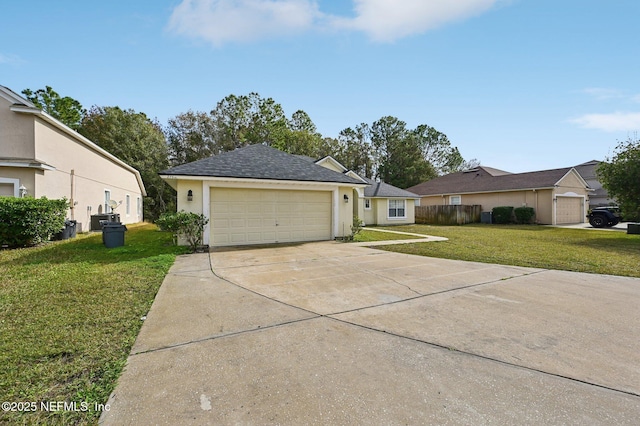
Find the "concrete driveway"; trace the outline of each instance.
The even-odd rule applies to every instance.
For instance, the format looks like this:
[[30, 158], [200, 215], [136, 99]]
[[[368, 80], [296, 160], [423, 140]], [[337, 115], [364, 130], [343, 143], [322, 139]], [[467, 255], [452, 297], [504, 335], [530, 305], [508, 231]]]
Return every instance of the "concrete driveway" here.
[[585, 274], [444, 260], [392, 253], [338, 242], [223, 250], [180, 257], [165, 280], [135, 344], [125, 370], [100, 421], [104, 424], [533, 424], [638, 424], [640, 407], [640, 279]]

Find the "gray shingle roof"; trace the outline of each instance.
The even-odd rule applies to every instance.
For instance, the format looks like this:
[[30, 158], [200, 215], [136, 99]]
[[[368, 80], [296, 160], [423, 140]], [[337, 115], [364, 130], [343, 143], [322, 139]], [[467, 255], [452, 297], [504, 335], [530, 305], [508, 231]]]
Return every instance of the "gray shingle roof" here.
[[422, 196], [431, 195], [485, 192], [550, 188], [559, 182], [572, 168], [565, 168], [524, 173], [493, 175], [481, 166], [471, 171], [459, 172], [440, 177], [406, 189]]
[[420, 198], [420, 196], [411, 192], [401, 189], [389, 184], [382, 182], [377, 182], [371, 179], [367, 178], [362, 178], [370, 185], [364, 188], [364, 196], [372, 198], [378, 197], [389, 198]]
[[248, 146], [214, 156], [161, 171], [160, 175], [174, 175], [239, 178], [297, 181], [325, 182], [355, 184], [363, 184], [358, 180], [315, 164], [307, 160], [261, 144]]

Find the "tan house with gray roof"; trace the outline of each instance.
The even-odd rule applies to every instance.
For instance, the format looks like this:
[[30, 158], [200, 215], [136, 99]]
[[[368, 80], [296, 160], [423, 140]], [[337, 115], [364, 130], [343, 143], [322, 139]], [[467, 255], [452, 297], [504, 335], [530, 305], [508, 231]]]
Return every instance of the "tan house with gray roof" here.
[[491, 211], [495, 206], [533, 207], [536, 215], [536, 223], [545, 224], [565, 224], [585, 222], [589, 206], [589, 196], [592, 191], [586, 182], [574, 168], [566, 168], [523, 173], [511, 173], [488, 167], [480, 166], [471, 170], [446, 175], [406, 189], [421, 196], [421, 205], [481, 205], [483, 211]]

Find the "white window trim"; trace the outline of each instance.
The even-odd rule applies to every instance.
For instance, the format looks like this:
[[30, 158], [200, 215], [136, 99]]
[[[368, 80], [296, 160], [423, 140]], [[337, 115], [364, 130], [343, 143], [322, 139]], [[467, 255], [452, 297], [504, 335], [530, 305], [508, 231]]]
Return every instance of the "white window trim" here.
[[14, 197], [19, 197], [20, 195], [19, 191], [20, 183], [19, 179], [10, 178], [6, 178], [0, 177], [0, 183], [5, 184], [13, 184]]
[[[387, 206], [387, 219], [392, 220], [398, 220], [405, 219], [408, 217], [406, 216], [407, 212], [406, 199], [388, 199]], [[400, 201], [403, 203], [403, 207], [404, 215], [402, 216], [390, 216], [389, 214], [389, 210], [391, 209], [390, 205], [392, 201]], [[395, 210], [397, 211], [398, 209], [396, 206]]]
[[[452, 195], [450, 196], [449, 197], [449, 204], [452, 205], [460, 205], [462, 204], [461, 195]], [[460, 202], [456, 203], [454, 202], [454, 199], [456, 199]]]
[[[112, 210], [110, 206], [109, 205], [108, 201], [111, 200], [111, 190], [109, 189], [105, 189], [104, 192], [104, 213], [107, 214], [111, 214], [112, 212]], [[108, 193], [108, 198], [107, 196]]]
[[126, 202], [125, 209], [125, 213], [127, 217], [129, 217], [131, 212], [131, 198], [130, 194], [126, 194], [125, 197], [125, 204]]
[[364, 209], [367, 210], [371, 210], [371, 199], [369, 198], [365, 198], [364, 201]]

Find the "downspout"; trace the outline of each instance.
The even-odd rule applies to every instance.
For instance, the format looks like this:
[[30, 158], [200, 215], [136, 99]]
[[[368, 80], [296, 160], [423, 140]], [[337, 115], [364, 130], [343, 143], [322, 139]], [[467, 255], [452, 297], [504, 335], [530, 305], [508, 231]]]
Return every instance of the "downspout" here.
[[534, 195], [535, 195], [534, 199], [536, 219], [536, 223], [539, 223], [539, 220], [537, 216], [538, 214], [538, 194], [536, 190], [537, 189], [533, 189]]
[[333, 205], [332, 214], [332, 232], [331, 239], [333, 240], [337, 238], [339, 230], [339, 192], [338, 187], [332, 191], [332, 201]]
[[71, 185], [71, 192], [69, 206], [70, 204], [70, 218], [71, 220], [75, 220], [75, 204], [76, 204], [74, 199], [75, 189], [75, 170], [71, 169], [70, 173]]

